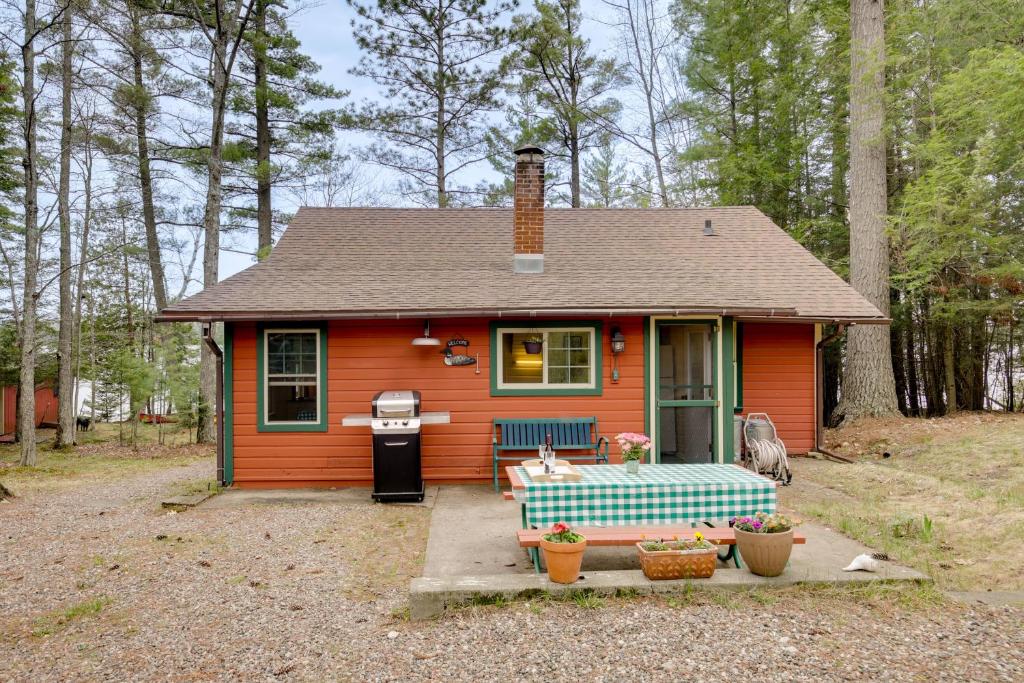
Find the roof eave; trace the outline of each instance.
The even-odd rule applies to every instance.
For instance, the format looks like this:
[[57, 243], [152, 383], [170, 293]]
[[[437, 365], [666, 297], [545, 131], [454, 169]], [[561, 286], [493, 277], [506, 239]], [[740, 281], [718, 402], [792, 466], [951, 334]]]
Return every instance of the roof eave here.
[[862, 316], [803, 316], [794, 308], [728, 307], [664, 307], [606, 307], [477, 309], [469, 308], [458, 309], [311, 311], [225, 311], [163, 311], [154, 317], [155, 322], [237, 322], [323, 320], [455, 318], [460, 317], [527, 318], [561, 316], [673, 316], [696, 315], [729, 316], [748, 321], [781, 321], [814, 323], [888, 324], [889, 318]]

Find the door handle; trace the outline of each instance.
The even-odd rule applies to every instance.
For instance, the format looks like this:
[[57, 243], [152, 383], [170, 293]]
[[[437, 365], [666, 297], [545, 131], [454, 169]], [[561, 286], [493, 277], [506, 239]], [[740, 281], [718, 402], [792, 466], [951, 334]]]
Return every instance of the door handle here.
[[391, 442], [385, 441], [385, 446], [392, 447], [397, 447], [409, 445], [409, 441]]

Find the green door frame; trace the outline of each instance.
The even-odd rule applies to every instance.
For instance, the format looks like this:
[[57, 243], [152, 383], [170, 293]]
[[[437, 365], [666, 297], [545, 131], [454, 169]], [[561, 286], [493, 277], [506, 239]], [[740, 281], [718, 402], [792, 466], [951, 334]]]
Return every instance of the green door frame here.
[[[732, 317], [718, 318], [682, 318], [654, 319], [653, 343], [648, 345], [646, 353], [653, 356], [647, 365], [654, 370], [648, 377], [654, 388], [653, 395], [654, 403], [650, 409], [648, 417], [655, 446], [652, 460], [659, 463], [662, 458], [662, 445], [660, 441], [662, 414], [662, 408], [711, 408], [712, 463], [733, 463], [732, 407], [734, 400], [732, 357], [733, 351]], [[660, 384], [662, 358], [659, 350], [658, 337], [659, 327], [675, 325], [711, 325], [712, 336], [711, 340], [712, 394], [711, 399], [691, 400], [660, 399]], [[722, 427], [722, 439], [718, 435], [720, 416], [723, 404], [730, 408], [725, 414], [730, 419]], [[720, 344], [722, 357], [729, 359], [719, 374], [719, 348]]]

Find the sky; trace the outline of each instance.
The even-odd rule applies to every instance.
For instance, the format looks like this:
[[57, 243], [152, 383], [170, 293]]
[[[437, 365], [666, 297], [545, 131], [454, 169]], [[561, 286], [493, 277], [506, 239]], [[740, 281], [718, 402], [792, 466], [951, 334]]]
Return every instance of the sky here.
[[[293, 32], [301, 42], [303, 50], [322, 66], [319, 76], [322, 80], [350, 93], [350, 102], [378, 97], [377, 87], [371, 80], [355, 77], [348, 73], [360, 58], [360, 51], [353, 42], [351, 22], [356, 15], [344, 0], [323, 0], [303, 10], [292, 19]], [[614, 48], [615, 30], [604, 21], [611, 14], [602, 0], [581, 0], [585, 18], [584, 32], [591, 41], [591, 50], [600, 53], [609, 52]], [[222, 251], [220, 259], [220, 276], [223, 280], [253, 264], [254, 258], [245, 254]], [[344, 147], [357, 147], [369, 143], [369, 138], [358, 133], [340, 132], [338, 136], [340, 145]], [[532, 0], [520, 0], [519, 14], [532, 8]], [[240, 251], [255, 251], [255, 236], [251, 236], [252, 245], [242, 244]], [[276, 208], [291, 210], [296, 208], [283, 205], [282, 198], [275, 197]], [[387, 173], [367, 165], [367, 173]], [[490, 169], [480, 169], [485, 173]]]

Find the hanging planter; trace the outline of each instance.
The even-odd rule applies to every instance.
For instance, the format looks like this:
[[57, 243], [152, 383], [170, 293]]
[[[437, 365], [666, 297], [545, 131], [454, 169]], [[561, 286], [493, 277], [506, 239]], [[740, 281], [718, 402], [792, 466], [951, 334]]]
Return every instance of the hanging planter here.
[[522, 342], [526, 353], [532, 355], [536, 355], [542, 353], [543, 341], [543, 337], [539, 335], [533, 335]]

